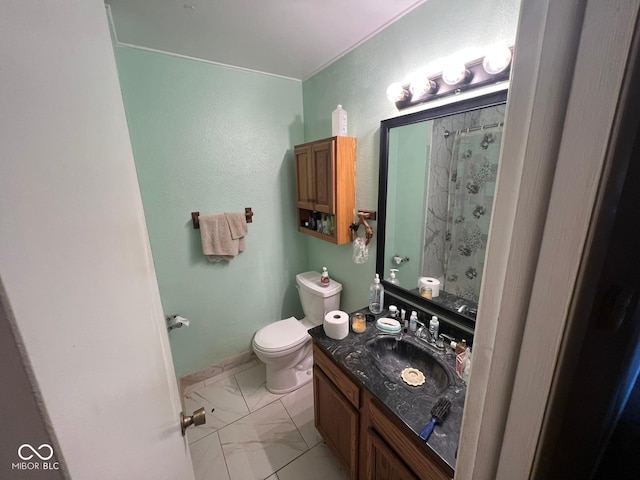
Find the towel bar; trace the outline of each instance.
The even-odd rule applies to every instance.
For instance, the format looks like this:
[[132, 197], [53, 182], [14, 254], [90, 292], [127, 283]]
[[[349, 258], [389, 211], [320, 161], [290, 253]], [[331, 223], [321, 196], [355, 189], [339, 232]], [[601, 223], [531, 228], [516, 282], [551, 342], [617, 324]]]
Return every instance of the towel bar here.
[[[199, 222], [199, 218], [200, 212], [191, 212], [191, 215], [194, 229], [199, 229], [200, 227]], [[246, 222], [248, 223], [252, 223], [252, 218], [254, 214], [251, 207], [247, 207], [245, 208], [245, 212]]]

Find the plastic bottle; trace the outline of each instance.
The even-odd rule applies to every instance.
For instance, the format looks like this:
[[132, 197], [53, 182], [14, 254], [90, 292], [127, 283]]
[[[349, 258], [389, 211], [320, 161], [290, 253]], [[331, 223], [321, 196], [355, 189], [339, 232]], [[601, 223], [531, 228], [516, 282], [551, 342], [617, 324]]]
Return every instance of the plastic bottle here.
[[401, 323], [403, 327], [404, 333], [406, 333], [408, 329], [408, 322], [406, 319], [406, 311], [405, 309], [401, 309], [401, 319], [400, 323]]
[[398, 269], [390, 269], [390, 278], [387, 280], [391, 283], [399, 286], [400, 285], [399, 281], [396, 277], [396, 272], [398, 272]]
[[471, 355], [471, 348], [467, 346], [465, 357], [462, 368], [463, 368], [462, 374], [462, 378], [464, 382], [468, 384], [472, 366]]
[[377, 314], [381, 313], [384, 303], [384, 287], [380, 284], [379, 274], [376, 274], [373, 282], [370, 287], [369, 305], [369, 309], [372, 313]]
[[320, 280], [321, 286], [325, 287], [329, 286], [330, 282], [329, 271], [328, 273], [327, 267], [322, 267], [322, 272], [320, 278]]
[[466, 340], [464, 339], [457, 343], [456, 348], [456, 372], [460, 378], [463, 378], [463, 373], [467, 350]]
[[398, 310], [396, 306], [394, 305], [390, 305], [389, 308], [389, 318], [396, 319], [397, 319], [398, 315]]
[[414, 333], [417, 329], [417, 312], [412, 310], [409, 322], [409, 330]]
[[337, 105], [337, 107], [332, 113], [332, 136], [347, 136], [347, 113], [342, 107], [342, 105]]
[[438, 339], [439, 329], [439, 321], [436, 315], [433, 315], [429, 323], [429, 331], [432, 336], [433, 339], [436, 340]]

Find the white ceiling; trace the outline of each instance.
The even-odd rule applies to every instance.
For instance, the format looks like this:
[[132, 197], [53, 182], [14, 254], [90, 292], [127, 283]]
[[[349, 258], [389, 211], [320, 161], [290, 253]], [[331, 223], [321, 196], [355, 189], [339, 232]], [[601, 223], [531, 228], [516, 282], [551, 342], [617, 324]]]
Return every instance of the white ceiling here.
[[110, 6], [118, 42], [158, 50], [297, 79], [308, 78], [426, 0], [106, 0]]

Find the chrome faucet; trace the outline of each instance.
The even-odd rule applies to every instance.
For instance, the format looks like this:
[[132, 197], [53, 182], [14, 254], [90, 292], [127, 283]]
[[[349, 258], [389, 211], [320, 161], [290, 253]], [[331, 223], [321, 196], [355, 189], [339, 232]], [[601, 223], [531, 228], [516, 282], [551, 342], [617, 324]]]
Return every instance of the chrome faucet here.
[[467, 305], [461, 305], [461, 306], [457, 308], [457, 312], [461, 314], [463, 314], [475, 317], [477, 314], [477, 308], [470, 307]]
[[423, 340], [430, 344], [435, 344], [436, 340], [431, 333], [424, 323], [418, 321], [416, 322], [420, 325], [415, 334], [416, 338]]
[[443, 349], [445, 348], [444, 341], [445, 340], [447, 340], [449, 344], [454, 341], [455, 341], [455, 338], [445, 334], [439, 334], [436, 344], [437, 347]]

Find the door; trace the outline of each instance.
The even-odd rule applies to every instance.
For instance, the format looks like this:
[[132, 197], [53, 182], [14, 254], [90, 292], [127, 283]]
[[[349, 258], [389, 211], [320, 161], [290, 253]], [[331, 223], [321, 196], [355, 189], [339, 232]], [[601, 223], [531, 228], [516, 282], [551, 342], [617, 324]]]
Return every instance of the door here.
[[297, 188], [297, 204], [299, 208], [311, 210], [313, 209], [313, 198], [314, 194], [313, 187], [313, 176], [311, 160], [311, 148], [308, 146], [303, 146], [295, 149], [296, 182]]
[[334, 453], [345, 469], [350, 479], [355, 480], [357, 476], [358, 415], [355, 409], [318, 367], [314, 365], [314, 409], [315, 425], [327, 444]]
[[320, 212], [331, 214], [335, 214], [335, 193], [336, 187], [335, 171], [334, 140], [319, 142], [312, 145], [311, 150], [313, 170], [313, 183], [315, 192], [314, 199], [314, 209]]
[[[0, 140], [0, 269], [12, 314], [12, 325], [35, 378], [36, 396], [53, 430], [52, 458], [61, 464], [71, 478], [99, 480], [119, 478], [194, 479], [189, 450], [179, 426], [180, 401], [145, 223], [112, 47], [102, 0], [86, 2], [34, 0], [3, 2], [0, 8], [0, 106], [3, 118]], [[17, 458], [20, 445], [39, 441], [26, 429], [1, 435], [2, 458]], [[10, 414], [10, 405], [2, 400], [1, 412]], [[14, 478], [17, 472], [11, 472], [1, 478]]]
[[367, 479], [372, 480], [419, 480], [376, 433], [373, 429], [369, 428], [367, 432], [367, 439], [369, 455], [367, 459]]

